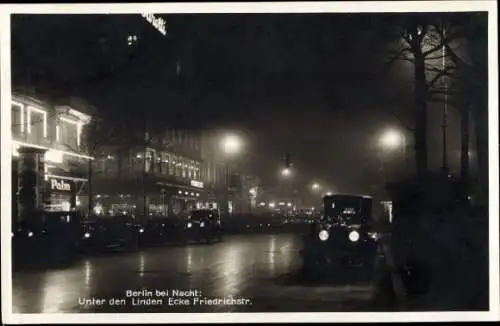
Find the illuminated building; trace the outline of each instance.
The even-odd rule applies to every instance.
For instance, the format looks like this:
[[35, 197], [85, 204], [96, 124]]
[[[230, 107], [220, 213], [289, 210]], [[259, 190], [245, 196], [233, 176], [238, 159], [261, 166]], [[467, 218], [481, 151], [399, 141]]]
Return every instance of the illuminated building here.
[[90, 116], [71, 106], [55, 106], [31, 97], [14, 94], [11, 102], [12, 126], [12, 199], [13, 216], [18, 220], [26, 214], [37, 210], [58, 211], [69, 211], [78, 209], [81, 199], [79, 195], [87, 181], [87, 168], [90, 157], [83, 146], [82, 133], [85, 127], [90, 121]]
[[164, 216], [186, 212], [204, 206], [205, 186], [202, 177], [202, 164], [199, 154], [199, 141], [194, 133], [183, 132], [176, 130], [167, 130], [161, 139], [154, 138], [145, 142], [133, 144], [128, 143], [127, 148], [118, 150], [119, 146], [115, 144], [100, 144], [92, 169], [93, 173], [92, 185], [93, 195], [93, 213], [99, 215], [131, 215], [139, 218], [143, 216]]

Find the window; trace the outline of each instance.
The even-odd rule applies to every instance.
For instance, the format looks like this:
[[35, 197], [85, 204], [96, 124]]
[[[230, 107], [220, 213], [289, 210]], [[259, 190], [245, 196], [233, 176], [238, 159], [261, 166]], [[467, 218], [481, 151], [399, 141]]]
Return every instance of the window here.
[[145, 168], [145, 172], [154, 172], [154, 168], [153, 161], [155, 156], [153, 151], [147, 150], [146, 151], [146, 157]]
[[35, 139], [42, 139], [47, 137], [47, 111], [32, 106], [28, 106], [27, 111], [27, 130], [28, 134], [32, 135]]
[[188, 171], [187, 164], [187, 160], [183, 159], [181, 161], [181, 166], [182, 176], [183, 178], [187, 178], [188, 177], [187, 173]]
[[56, 127], [56, 137], [57, 141], [65, 146], [68, 150], [77, 151], [79, 147], [80, 143], [80, 130], [81, 126], [80, 126], [79, 122], [69, 119], [63, 118], [61, 117]]
[[181, 160], [180, 157], [175, 156], [174, 161], [175, 176], [180, 177], [182, 174]]
[[163, 152], [159, 152], [157, 153], [156, 162], [156, 166], [155, 171], [160, 174], [164, 174], [165, 170], [165, 162], [164, 164], [165, 158], [165, 153]]
[[143, 159], [144, 157], [144, 153], [139, 152], [137, 153], [136, 154], [134, 158], [133, 156], [133, 163], [134, 171], [138, 171], [142, 172], [144, 169], [144, 163]]
[[175, 159], [174, 155], [173, 155], [169, 153], [167, 155], [168, 164], [167, 162], [168, 168], [168, 175], [172, 176], [175, 175], [175, 164], [174, 166]]
[[25, 117], [24, 106], [20, 103], [13, 103], [12, 106], [12, 132], [24, 132], [25, 126], [25, 122], [24, 124]]

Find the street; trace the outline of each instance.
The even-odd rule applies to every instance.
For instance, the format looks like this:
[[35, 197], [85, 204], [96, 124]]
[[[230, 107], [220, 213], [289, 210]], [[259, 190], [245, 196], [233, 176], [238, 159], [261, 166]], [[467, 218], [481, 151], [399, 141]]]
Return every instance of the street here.
[[[223, 242], [210, 245], [202, 244], [192, 244], [182, 247], [171, 246], [151, 248], [131, 253], [112, 253], [84, 257], [75, 264], [67, 268], [56, 270], [18, 272], [13, 275], [13, 313], [127, 312], [274, 312], [323, 311], [328, 312], [343, 311], [373, 311], [391, 308], [382, 306], [389, 302], [387, 291], [381, 290], [380, 277], [382, 270], [376, 273], [373, 284], [351, 284], [347, 281], [333, 278], [327, 282], [315, 282], [306, 280], [300, 276], [301, 259], [300, 255], [301, 241], [298, 235], [290, 234], [228, 235]], [[225, 298], [230, 297], [244, 299], [238, 304], [210, 304], [207, 298]], [[168, 291], [171, 298], [159, 296], [157, 291]], [[193, 290], [196, 294], [179, 294], [174, 291]], [[133, 291], [142, 291], [142, 296], [129, 296]]]

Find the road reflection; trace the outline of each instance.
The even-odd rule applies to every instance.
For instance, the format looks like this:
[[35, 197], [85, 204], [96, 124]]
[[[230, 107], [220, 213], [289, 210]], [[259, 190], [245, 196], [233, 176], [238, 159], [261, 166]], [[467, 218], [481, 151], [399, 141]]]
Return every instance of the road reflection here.
[[[157, 289], [167, 288], [174, 289], [193, 289], [201, 290], [205, 296], [216, 297], [229, 296], [255, 298], [261, 303], [270, 298], [282, 298], [284, 305], [294, 295], [306, 296], [310, 293], [314, 297], [330, 296], [337, 297], [339, 302], [347, 295], [342, 287], [304, 290], [300, 285], [284, 285], [278, 281], [282, 274], [292, 273], [301, 263], [298, 253], [300, 246], [300, 239], [293, 235], [279, 234], [281, 235], [245, 235], [228, 237], [225, 241], [211, 245], [191, 245], [183, 247], [170, 247], [147, 249], [141, 252], [114, 254], [103, 256], [86, 257], [72, 267], [62, 270], [55, 270], [26, 273], [18, 272], [13, 275], [13, 311], [17, 313], [53, 313], [94, 311], [95, 307], [86, 307], [78, 306], [78, 299], [84, 297], [122, 297], [128, 289], [136, 290], [142, 288]], [[346, 291], [359, 297], [357, 289], [350, 288]]]

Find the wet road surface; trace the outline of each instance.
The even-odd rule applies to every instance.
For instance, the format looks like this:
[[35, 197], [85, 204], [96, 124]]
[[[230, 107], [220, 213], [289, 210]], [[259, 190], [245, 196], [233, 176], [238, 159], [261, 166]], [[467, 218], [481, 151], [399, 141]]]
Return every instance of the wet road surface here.
[[[203, 244], [192, 244], [181, 247], [172, 246], [151, 248], [131, 253], [110, 253], [97, 256], [86, 256], [70, 267], [57, 270], [15, 272], [13, 278], [13, 313], [130, 312], [241, 312], [374, 311], [390, 309], [386, 303], [390, 295], [379, 282], [356, 284], [333, 279], [326, 282], [316, 282], [304, 279], [299, 272], [302, 262], [300, 255], [301, 243], [299, 236], [292, 234], [258, 235], [228, 235], [223, 242], [209, 245]], [[214, 299], [231, 298], [241, 300], [223, 303], [210, 301]], [[127, 291], [142, 291], [142, 296], [127, 296]], [[175, 290], [197, 290], [196, 293], [175, 293]], [[379, 272], [374, 278], [379, 279], [385, 273]]]

